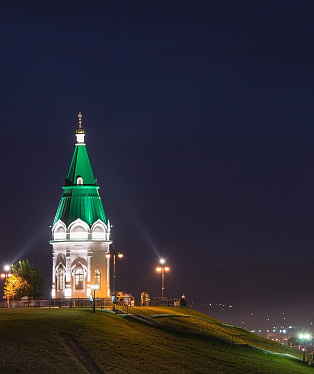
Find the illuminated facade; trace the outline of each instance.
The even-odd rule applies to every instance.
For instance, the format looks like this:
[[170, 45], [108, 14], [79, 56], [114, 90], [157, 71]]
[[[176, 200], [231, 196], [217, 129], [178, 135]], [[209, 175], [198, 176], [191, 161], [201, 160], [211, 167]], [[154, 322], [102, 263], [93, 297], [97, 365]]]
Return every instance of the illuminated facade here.
[[92, 285], [98, 285], [97, 297], [110, 297], [110, 262], [109, 255], [110, 235], [110, 223], [105, 214], [99, 193], [97, 183], [93, 173], [86, 149], [85, 138], [85, 132], [82, 127], [81, 120], [82, 116], [79, 112], [79, 126], [76, 132], [76, 144], [68, 175], [64, 185], [62, 195], [52, 227], [52, 262], [52, 298], [90, 297]]

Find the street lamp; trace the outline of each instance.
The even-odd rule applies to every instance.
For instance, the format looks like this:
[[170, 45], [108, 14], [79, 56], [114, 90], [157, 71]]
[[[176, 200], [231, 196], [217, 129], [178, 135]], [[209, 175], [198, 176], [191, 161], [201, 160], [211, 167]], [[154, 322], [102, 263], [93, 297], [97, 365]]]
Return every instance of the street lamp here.
[[305, 364], [305, 352], [306, 348], [305, 346], [305, 342], [311, 340], [312, 338], [310, 334], [305, 334], [303, 333], [299, 335], [299, 339], [302, 340], [303, 340], [303, 347], [304, 345], [303, 352], [303, 361]]
[[[112, 292], [114, 297], [115, 296], [115, 292], [116, 274], [116, 256], [117, 254], [118, 258], [123, 258], [124, 255], [121, 253], [115, 253], [117, 252], [115, 247], [112, 244], [112, 248], [111, 250], [113, 257], [113, 292]], [[111, 256], [110, 252], [109, 251], [106, 255], [107, 258], [110, 258]]]
[[101, 286], [97, 285], [93, 284], [95, 285], [91, 285], [91, 289], [95, 290], [94, 291], [93, 304], [93, 312], [95, 312], [95, 295], [96, 289], [97, 291], [100, 287]]
[[7, 279], [8, 278], [12, 276], [12, 274], [10, 272], [11, 267], [9, 266], [11, 265], [6, 265], [2, 268], [4, 269], [4, 273], [1, 273], [1, 278], [5, 278], [5, 282]]
[[[6, 283], [8, 278], [9, 278], [14, 274], [10, 273], [10, 269], [11, 269], [10, 265], [6, 265], [2, 268], [4, 269], [4, 273], [2, 273], [0, 274], [1, 278], [5, 278], [5, 283]], [[7, 306], [9, 309], [9, 299], [7, 296]]]
[[14, 274], [10, 273], [10, 267], [11, 269], [10, 265], [6, 265], [2, 268], [4, 269], [4, 273], [2, 273], [0, 274], [1, 278], [5, 278], [5, 283], [7, 280], [7, 278], [9, 278]]
[[159, 259], [161, 260], [159, 262], [161, 266], [157, 267], [156, 270], [156, 271], [161, 273], [161, 278], [162, 282], [161, 285], [162, 295], [162, 299], [164, 298], [165, 280], [165, 272], [169, 271], [171, 269], [167, 266], [165, 266], [166, 261], [164, 260], [166, 259]]
[[10, 270], [10, 265], [5, 265], [4, 267], [4, 271], [7, 272], [11, 271]]

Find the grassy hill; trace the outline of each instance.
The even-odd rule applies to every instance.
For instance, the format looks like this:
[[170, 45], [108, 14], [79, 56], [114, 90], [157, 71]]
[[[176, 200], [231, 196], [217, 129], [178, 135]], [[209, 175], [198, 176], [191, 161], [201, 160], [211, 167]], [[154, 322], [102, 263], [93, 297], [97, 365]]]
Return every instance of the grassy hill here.
[[88, 309], [0, 309], [0, 372], [4, 374], [13, 373], [149, 373], [255, 373], [314, 373], [314, 369], [302, 363], [299, 352], [266, 340], [244, 330], [223, 324], [207, 316], [187, 308], [149, 307], [151, 308], [132, 308], [133, 317], [124, 317], [97, 310], [95, 314]]

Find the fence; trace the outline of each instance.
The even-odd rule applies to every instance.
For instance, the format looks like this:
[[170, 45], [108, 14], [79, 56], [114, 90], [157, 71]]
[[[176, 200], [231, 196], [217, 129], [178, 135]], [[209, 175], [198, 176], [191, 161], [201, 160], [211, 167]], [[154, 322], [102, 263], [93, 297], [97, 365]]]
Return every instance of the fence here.
[[[93, 301], [87, 298], [77, 298], [59, 299], [42, 299], [34, 300], [28, 299], [10, 300], [8, 304], [7, 301], [0, 301], [0, 308], [42, 308], [40, 307], [47, 308], [67, 307], [74, 308], [88, 308], [93, 305]], [[111, 299], [99, 299], [95, 298], [95, 306], [98, 308], [108, 308], [112, 307]]]
[[[0, 308], [46, 308], [66, 307], [75, 308], [88, 308], [92, 306], [94, 302], [87, 298], [56, 298], [54, 299], [43, 299], [33, 300], [29, 299], [9, 300], [9, 304], [6, 300], [0, 301]], [[151, 306], [175, 306], [179, 299], [155, 297], [149, 300], [148, 304]], [[141, 306], [142, 302], [141, 298], [124, 297], [122, 298], [117, 298], [115, 305], [118, 306]], [[114, 304], [110, 298], [95, 298], [95, 308], [107, 309], [114, 306]]]

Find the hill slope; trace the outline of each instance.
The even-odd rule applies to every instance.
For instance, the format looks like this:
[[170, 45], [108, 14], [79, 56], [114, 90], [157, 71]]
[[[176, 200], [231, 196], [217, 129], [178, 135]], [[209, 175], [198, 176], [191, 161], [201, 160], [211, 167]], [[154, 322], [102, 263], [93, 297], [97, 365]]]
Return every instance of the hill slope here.
[[[148, 319], [163, 320], [164, 328], [126, 318], [98, 311], [93, 314], [91, 310], [73, 309], [0, 309], [1, 373], [53, 373], [57, 372], [78, 374], [83, 373], [196, 373], [300, 373], [313, 372], [313, 369], [294, 358], [265, 352], [244, 346], [232, 344], [210, 337], [209, 325], [216, 327], [221, 323], [195, 311], [185, 308], [141, 308]], [[274, 347], [274, 343], [258, 338], [267, 347]], [[235, 328], [223, 325], [224, 329], [229, 333]], [[284, 353], [286, 349], [276, 345]], [[138, 314], [142, 310], [132, 311]], [[170, 330], [168, 326], [178, 328]], [[254, 335], [246, 332], [248, 337]], [[196, 330], [202, 334], [195, 334]]]

